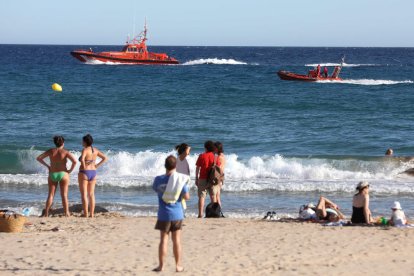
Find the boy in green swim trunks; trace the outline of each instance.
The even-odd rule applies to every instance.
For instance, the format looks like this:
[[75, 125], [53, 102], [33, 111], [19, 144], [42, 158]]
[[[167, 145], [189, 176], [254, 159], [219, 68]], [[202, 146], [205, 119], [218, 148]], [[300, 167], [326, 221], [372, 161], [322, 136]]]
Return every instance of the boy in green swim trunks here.
[[[48, 218], [49, 214], [49, 211], [52, 205], [57, 186], [59, 183], [61, 192], [62, 202], [63, 207], [65, 216], [69, 216], [68, 195], [69, 178], [69, 174], [73, 171], [77, 162], [74, 156], [68, 151], [64, 149], [64, 138], [61, 136], [56, 136], [52, 138], [56, 147], [56, 148], [49, 149], [37, 157], [37, 161], [48, 168], [49, 172], [48, 182], [49, 188], [48, 197], [46, 203], [45, 211], [43, 215]], [[68, 158], [71, 162], [71, 168], [68, 170], [66, 166]], [[50, 164], [47, 163], [43, 160], [49, 156]]]

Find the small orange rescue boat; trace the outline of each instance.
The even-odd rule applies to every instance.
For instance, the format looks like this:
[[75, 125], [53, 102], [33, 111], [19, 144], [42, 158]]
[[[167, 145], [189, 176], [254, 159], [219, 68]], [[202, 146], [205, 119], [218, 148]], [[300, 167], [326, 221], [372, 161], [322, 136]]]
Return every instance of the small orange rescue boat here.
[[93, 52], [93, 49], [85, 50], [75, 50], [71, 52], [71, 55], [77, 59], [82, 62], [92, 62], [96, 61], [101, 62], [108, 62], [124, 64], [151, 65], [179, 64], [179, 61], [174, 58], [170, 57], [165, 53], [152, 53], [147, 50], [146, 42], [147, 28], [145, 23], [144, 30], [139, 35], [135, 37], [131, 40], [127, 40], [126, 44], [121, 51]]
[[284, 71], [282, 70], [277, 72], [278, 76], [283, 80], [300, 81], [312, 82], [319, 81], [342, 81], [342, 79], [338, 77], [340, 73], [343, 66], [344, 61], [344, 57], [343, 57], [339, 66], [335, 66], [334, 70], [331, 76], [328, 75], [328, 72], [321, 74], [320, 65], [316, 66], [318, 67], [313, 70], [310, 70], [307, 75], [293, 73], [293, 72]]

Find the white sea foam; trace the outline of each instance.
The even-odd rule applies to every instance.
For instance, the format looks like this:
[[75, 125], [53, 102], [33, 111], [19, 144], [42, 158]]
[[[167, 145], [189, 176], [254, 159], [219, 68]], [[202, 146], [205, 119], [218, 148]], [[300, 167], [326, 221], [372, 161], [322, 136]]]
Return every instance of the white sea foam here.
[[[317, 67], [319, 65], [322, 67], [331, 67], [340, 66], [340, 64], [338, 63], [319, 63], [321, 64], [305, 64], [305, 66], [310, 67]], [[379, 64], [351, 64], [343, 63], [343, 67], [365, 67], [378, 66], [382, 66]]]
[[[361, 180], [366, 180], [375, 182], [373, 190], [380, 193], [414, 193], [414, 179], [400, 173], [414, 165], [410, 163], [403, 163], [396, 160], [391, 162], [378, 159], [367, 161], [355, 159], [294, 158], [286, 158], [280, 155], [268, 156], [254, 156], [247, 159], [241, 159], [235, 154], [228, 154], [224, 190], [233, 192], [269, 190], [301, 192], [314, 191], [344, 191], [349, 192], [353, 191], [356, 183]], [[120, 187], [150, 187], [154, 176], [164, 174], [164, 159], [175, 152], [162, 152], [144, 151], [135, 153], [125, 152], [105, 152], [109, 157], [108, 163], [98, 169], [98, 185], [106, 185]], [[41, 152], [30, 149], [20, 154], [20, 162], [25, 171], [20, 174], [0, 174], [0, 184], [47, 185], [47, 171], [34, 158]], [[187, 157], [190, 165], [191, 175], [194, 176], [197, 153]], [[77, 173], [72, 173], [71, 178], [71, 185], [77, 185]], [[81, 152], [72, 152], [77, 158]]]
[[342, 81], [338, 81], [322, 80], [318, 81], [318, 83], [326, 83], [345, 84], [365, 85], [367, 86], [378, 85], [386, 85], [405, 84], [413, 84], [414, 82], [410, 80], [397, 81], [389, 80], [385, 80], [365, 79], [343, 79]]
[[105, 61], [105, 62], [93, 59], [88, 59], [85, 63], [85, 64], [92, 65], [130, 65], [135, 63], [123, 63], [119, 62]]
[[183, 65], [201, 65], [206, 64], [225, 65], [246, 65], [247, 63], [242, 61], [238, 61], [233, 59], [225, 59], [211, 58], [207, 58], [205, 59], [200, 59], [188, 61], [182, 64]]

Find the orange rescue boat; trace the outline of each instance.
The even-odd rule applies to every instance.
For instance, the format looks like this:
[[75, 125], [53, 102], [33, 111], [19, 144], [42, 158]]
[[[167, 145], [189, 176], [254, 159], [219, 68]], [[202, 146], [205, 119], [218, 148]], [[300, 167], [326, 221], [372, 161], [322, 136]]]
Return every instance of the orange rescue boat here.
[[319, 81], [342, 81], [342, 80], [339, 76], [343, 66], [345, 57], [343, 57], [339, 66], [335, 66], [335, 67], [331, 76], [329, 76], [326, 70], [326, 74], [321, 74], [320, 65], [316, 66], [318, 67], [313, 70], [310, 70], [307, 75], [302, 74], [298, 74], [291, 72], [282, 70], [277, 72], [278, 76], [283, 80], [298, 81], [312, 82]]
[[152, 53], [147, 50], [146, 42], [147, 28], [146, 23], [143, 30], [139, 35], [134, 37], [132, 40], [127, 40], [126, 44], [121, 51], [94, 52], [91, 48], [88, 50], [75, 50], [71, 52], [71, 55], [77, 59], [82, 62], [108, 62], [124, 64], [151, 65], [179, 64], [179, 61], [174, 58], [170, 57], [165, 53]]

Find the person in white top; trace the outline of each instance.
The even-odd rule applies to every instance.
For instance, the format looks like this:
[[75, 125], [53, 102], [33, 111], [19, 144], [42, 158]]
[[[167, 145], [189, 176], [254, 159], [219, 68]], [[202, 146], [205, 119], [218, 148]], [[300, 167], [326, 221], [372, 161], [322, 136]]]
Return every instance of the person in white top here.
[[186, 158], [190, 153], [191, 148], [188, 144], [184, 143], [181, 144], [176, 146], [175, 148], [177, 151], [178, 155], [176, 167], [176, 171], [183, 174], [188, 175], [190, 175], [190, 171], [189, 164]]
[[392, 215], [390, 220], [390, 224], [396, 226], [400, 226], [405, 225], [407, 224], [407, 220], [399, 202], [397, 201], [395, 201], [391, 209], [392, 209]]

